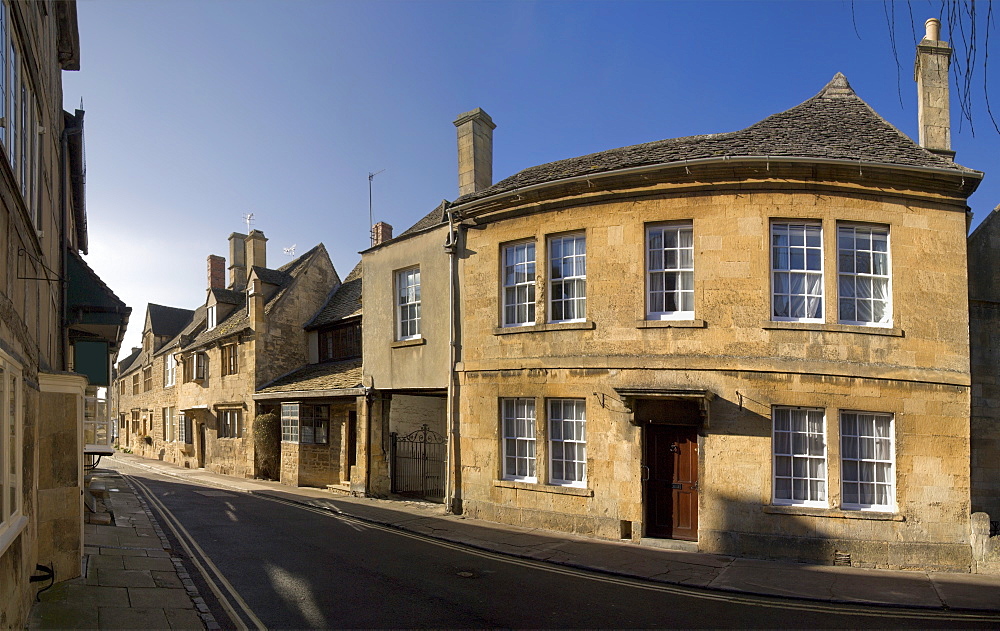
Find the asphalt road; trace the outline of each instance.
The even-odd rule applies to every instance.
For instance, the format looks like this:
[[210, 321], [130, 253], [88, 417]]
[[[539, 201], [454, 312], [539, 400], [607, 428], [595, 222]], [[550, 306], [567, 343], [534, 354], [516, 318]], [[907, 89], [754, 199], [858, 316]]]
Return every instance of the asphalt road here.
[[185, 563], [223, 628], [619, 628], [737, 627], [852, 628], [890, 627], [983, 628], [984, 620], [942, 612], [820, 604], [793, 600], [761, 598], [635, 581], [488, 553], [258, 496], [195, 485], [117, 463], [114, 467], [132, 478], [141, 493], [150, 492], [154, 513], [178, 552], [187, 548]]

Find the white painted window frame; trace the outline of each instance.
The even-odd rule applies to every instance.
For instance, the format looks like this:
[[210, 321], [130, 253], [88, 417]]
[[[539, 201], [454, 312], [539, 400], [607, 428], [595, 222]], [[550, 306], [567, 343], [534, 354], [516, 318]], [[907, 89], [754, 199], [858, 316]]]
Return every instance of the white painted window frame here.
[[[549, 287], [548, 294], [548, 310], [550, 322], [581, 322], [586, 320], [586, 237], [584, 231], [549, 237], [547, 245], [549, 263], [548, 278]], [[566, 289], [571, 287], [575, 295], [566, 297]], [[561, 317], [556, 315], [556, 310], [561, 306]], [[571, 317], [565, 317], [569, 310], [573, 312]], [[567, 253], [567, 246], [572, 247], [572, 252]], [[562, 297], [556, 298], [557, 289]]]
[[207, 321], [206, 330], [213, 330], [217, 325], [217, 305], [212, 305], [207, 307]]
[[503, 479], [534, 483], [538, 482], [537, 473], [536, 415], [536, 402], [534, 398], [500, 398], [500, 407], [501, 463]]
[[[830, 497], [826, 415], [824, 408], [786, 406], [772, 406], [772, 502], [776, 505], [791, 505], [828, 508]], [[805, 480], [808, 492], [806, 498], [795, 498], [796, 480]], [[796, 430], [793, 413], [805, 413], [805, 431]], [[810, 414], [819, 414], [821, 428], [818, 432], [809, 431]], [[813, 481], [822, 482], [821, 498], [814, 499], [809, 483]], [[787, 479], [789, 487], [788, 497], [779, 496], [779, 479]], [[809, 453], [816, 444], [810, 445], [810, 438], [818, 438], [821, 444], [821, 454]], [[788, 413], [788, 430], [778, 427], [784, 424], [779, 421], [779, 413]], [[818, 463], [821, 475], [810, 475], [810, 462]], [[783, 435], [787, 435], [787, 448], [784, 445]], [[784, 458], [788, 458], [788, 467], [784, 465]], [[798, 434], [803, 435], [801, 439], [795, 440]]]
[[172, 387], [176, 385], [176, 381], [177, 361], [175, 355], [172, 353], [168, 353], [164, 358], [164, 387]]
[[[549, 474], [550, 484], [561, 486], [578, 487], [586, 487], [587, 481], [586, 428], [586, 400], [577, 398], [558, 398], [546, 400], [549, 425]], [[573, 467], [573, 476], [565, 475], [567, 467]], [[563, 472], [562, 476], [556, 475], [557, 463]], [[567, 457], [567, 449], [574, 452]], [[567, 418], [569, 410], [571, 417]]]
[[[825, 322], [823, 231], [822, 223], [818, 221], [802, 220], [772, 220], [769, 232], [770, 236], [769, 246], [771, 293], [771, 320], [776, 321], [819, 323]], [[802, 313], [809, 314], [811, 304], [817, 316], [791, 315], [800, 299], [802, 303]], [[797, 260], [801, 255], [801, 265], [797, 265]]]
[[[501, 278], [502, 291], [501, 296], [502, 323], [504, 327], [530, 326], [536, 324], [536, 244], [534, 240], [527, 240], [508, 244], [502, 245]], [[524, 314], [523, 320], [519, 314], [523, 306]], [[514, 310], [511, 318], [510, 310]]]
[[0, 483], [0, 553], [1, 555], [19, 534], [27, 523], [26, 517], [23, 513], [23, 391], [21, 366], [10, 357], [0, 350]]
[[[892, 413], [850, 410], [840, 410], [841, 464], [841, 508], [849, 510], [856, 510], [886, 512], [894, 512], [896, 508], [896, 458], [895, 419]], [[882, 503], [846, 502], [848, 484], [864, 484], [870, 482], [848, 478], [861, 477], [860, 472], [862, 464], [873, 464], [872, 484], [888, 488], [888, 501]], [[883, 436], [878, 436], [878, 428], [873, 423], [874, 435], [868, 436], [861, 433], [860, 425], [862, 416], [871, 416], [876, 424], [881, 420], [887, 423], [888, 427]], [[846, 431], [846, 415], [855, 415], [858, 428], [853, 434]], [[861, 440], [872, 439], [871, 449], [872, 457], [865, 458], [863, 454]], [[878, 465], [883, 465], [887, 472], [884, 476], [885, 480], [878, 482]], [[850, 475], [851, 462], [857, 463], [859, 476]], [[853, 440], [857, 441], [857, 450], [852, 450], [848, 444]], [[884, 440], [880, 458], [878, 442]], [[856, 457], [847, 456], [851, 452], [858, 453]]]
[[[850, 223], [838, 223], [837, 230], [838, 302], [838, 318], [840, 323], [863, 326], [887, 328], [892, 327], [893, 318], [892, 285], [891, 236], [889, 226], [885, 225]], [[845, 301], [852, 301], [856, 316], [861, 301], [870, 301], [872, 318], [865, 320], [856, 317], [852, 319], [845, 317], [844, 306]], [[857, 248], [857, 235], [859, 230], [867, 233], [872, 247], [866, 250]], [[857, 297], [857, 286], [859, 281], [872, 283], [870, 297]], [[875, 286], [880, 281], [885, 283], [885, 295], [883, 299], [875, 298]], [[884, 237], [885, 248], [884, 252], [875, 249], [875, 233]], [[851, 231], [852, 248], [846, 249], [841, 247], [845, 242], [842, 232]], [[875, 302], [884, 303], [882, 319], [874, 318]], [[884, 256], [884, 273], [875, 273], [880, 255]], [[845, 280], [853, 281], [854, 292], [845, 291]], [[858, 272], [858, 262], [867, 266], [868, 272]], [[852, 269], [845, 269], [848, 255]]]
[[419, 266], [414, 266], [399, 270], [395, 274], [395, 285], [396, 339], [401, 341], [417, 339], [421, 338], [421, 278]]
[[[693, 222], [685, 221], [648, 225], [645, 230], [646, 306], [646, 320], [694, 320], [694, 265]], [[673, 310], [666, 309], [668, 294], [674, 294], [677, 308]], [[662, 294], [663, 308], [657, 309], [656, 294]], [[666, 289], [669, 282], [673, 283], [674, 288]], [[685, 302], [689, 303], [690, 308], [685, 308]], [[668, 246], [668, 236], [672, 238]]]

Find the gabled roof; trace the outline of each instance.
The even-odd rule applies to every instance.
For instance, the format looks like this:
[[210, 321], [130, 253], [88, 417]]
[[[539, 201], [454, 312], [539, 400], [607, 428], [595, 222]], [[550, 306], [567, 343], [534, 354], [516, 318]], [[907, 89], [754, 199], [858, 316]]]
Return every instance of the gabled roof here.
[[121, 377], [134, 365], [142, 352], [142, 347], [134, 347], [129, 355], [127, 356], [118, 363], [118, 376]]
[[288, 392], [319, 391], [358, 388], [362, 386], [362, 362], [360, 358], [335, 362], [329, 362], [317, 364], [309, 364], [262, 387], [257, 390], [257, 394], [268, 394]]
[[[253, 272], [258, 274], [258, 278], [262, 278], [261, 272], [269, 278], [280, 282], [271, 284], [277, 284], [279, 288], [267, 301], [265, 307], [265, 315], [270, 313], [274, 306], [280, 301], [299, 274], [305, 269], [306, 263], [320, 252], [325, 252], [324, 244], [319, 244], [308, 251], [301, 256], [276, 270], [259, 267], [252, 267]], [[249, 316], [245, 307], [246, 292], [233, 292], [240, 296], [240, 301], [230, 314], [214, 328], [210, 330], [203, 330], [188, 344], [181, 343], [183, 347], [200, 346], [250, 328]]]
[[262, 282], [274, 285], [283, 285], [289, 278], [289, 274], [280, 270], [276, 270], [252, 265], [251, 270]]
[[340, 286], [331, 294], [326, 303], [312, 320], [304, 327], [308, 330], [314, 329], [356, 316], [360, 316], [362, 312], [362, 264], [360, 261], [348, 275]]
[[236, 305], [240, 304], [245, 301], [244, 292], [230, 289], [220, 288], [210, 289], [210, 294], [215, 297], [217, 303]]
[[530, 167], [487, 188], [458, 198], [455, 205], [530, 186], [564, 179], [650, 165], [676, 163], [691, 160], [733, 157], [793, 157], [842, 160], [910, 167], [921, 167], [952, 171], [959, 175], [982, 175], [977, 171], [966, 168], [921, 147], [881, 117], [854, 92], [843, 74], [838, 74], [814, 97], [795, 107], [767, 118], [740, 131], [670, 139], [625, 147]]
[[154, 335], [161, 336], [174, 337], [189, 325], [194, 315], [194, 310], [184, 309], [149, 303], [147, 307], [147, 317]]

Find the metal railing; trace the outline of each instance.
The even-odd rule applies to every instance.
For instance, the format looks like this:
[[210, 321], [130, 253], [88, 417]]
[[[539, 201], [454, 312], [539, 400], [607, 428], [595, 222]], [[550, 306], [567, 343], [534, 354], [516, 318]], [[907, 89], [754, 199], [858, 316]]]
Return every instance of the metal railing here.
[[442, 435], [429, 429], [425, 423], [421, 428], [404, 436], [400, 436], [394, 432], [390, 434], [390, 470], [391, 492], [402, 495], [409, 495], [439, 502], [444, 501], [445, 458], [446, 440]]

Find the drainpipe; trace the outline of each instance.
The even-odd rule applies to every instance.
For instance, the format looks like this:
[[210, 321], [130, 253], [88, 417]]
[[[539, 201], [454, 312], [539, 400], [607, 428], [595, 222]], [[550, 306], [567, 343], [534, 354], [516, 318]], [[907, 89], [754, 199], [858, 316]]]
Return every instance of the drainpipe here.
[[458, 465], [455, 455], [457, 436], [457, 415], [455, 411], [455, 391], [457, 348], [456, 339], [456, 328], [457, 324], [455, 287], [457, 280], [457, 267], [458, 235], [454, 212], [449, 207], [447, 210], [449, 230], [444, 248], [449, 257], [449, 365], [447, 395], [448, 448], [446, 454], [446, 487], [445, 494], [446, 508], [449, 513], [455, 512], [457, 471], [452, 469]]

